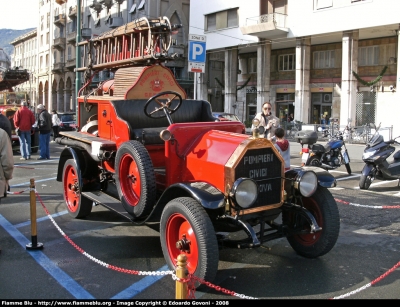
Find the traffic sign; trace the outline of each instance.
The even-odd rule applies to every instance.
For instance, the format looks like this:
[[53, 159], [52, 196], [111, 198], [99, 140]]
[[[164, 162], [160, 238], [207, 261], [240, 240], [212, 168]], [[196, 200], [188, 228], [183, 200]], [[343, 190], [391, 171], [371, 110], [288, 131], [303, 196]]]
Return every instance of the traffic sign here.
[[205, 71], [206, 49], [206, 36], [204, 35], [189, 34], [189, 47], [188, 68], [189, 72], [200, 72], [204, 73]]

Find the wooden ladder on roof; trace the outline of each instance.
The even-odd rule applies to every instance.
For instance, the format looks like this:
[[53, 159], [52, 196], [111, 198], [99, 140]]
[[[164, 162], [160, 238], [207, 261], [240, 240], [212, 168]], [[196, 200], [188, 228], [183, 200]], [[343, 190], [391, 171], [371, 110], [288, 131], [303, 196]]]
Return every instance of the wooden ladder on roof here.
[[85, 56], [81, 67], [77, 68], [77, 71], [84, 71], [90, 69], [97, 71], [105, 69], [114, 69], [130, 66], [140, 66], [149, 65], [158, 62], [173, 59], [174, 55], [168, 53], [172, 41], [171, 36], [182, 25], [172, 25], [167, 17], [162, 17], [151, 19], [142, 17], [91, 39], [77, 44], [83, 48]]

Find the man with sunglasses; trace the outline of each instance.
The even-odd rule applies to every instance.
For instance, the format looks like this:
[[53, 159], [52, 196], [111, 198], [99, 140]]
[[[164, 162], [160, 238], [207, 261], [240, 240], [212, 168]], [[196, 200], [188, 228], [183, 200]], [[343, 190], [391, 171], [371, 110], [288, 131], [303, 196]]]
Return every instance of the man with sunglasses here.
[[[280, 127], [280, 119], [275, 116], [271, 114], [272, 106], [270, 102], [264, 102], [262, 106], [262, 111], [256, 114], [254, 119], [258, 119], [260, 123], [259, 126], [264, 126], [265, 130], [265, 132], [264, 137], [269, 139], [270, 140], [275, 134], [275, 129], [279, 127]], [[256, 127], [252, 124], [251, 130], [253, 131]]]

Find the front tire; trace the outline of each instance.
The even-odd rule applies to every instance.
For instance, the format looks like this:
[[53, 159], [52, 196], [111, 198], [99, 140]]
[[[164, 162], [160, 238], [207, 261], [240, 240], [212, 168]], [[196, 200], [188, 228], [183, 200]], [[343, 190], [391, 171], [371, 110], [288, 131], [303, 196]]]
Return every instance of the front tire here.
[[73, 159], [66, 160], [63, 170], [62, 181], [64, 198], [69, 214], [74, 218], [81, 218], [85, 217], [90, 214], [93, 206], [93, 202], [81, 194], [83, 188], [79, 184], [79, 180], [78, 167]]
[[[203, 207], [198, 202], [191, 198], [187, 197], [181, 197], [170, 201], [165, 207], [162, 214], [160, 222], [160, 234], [162, 250], [166, 261], [170, 269], [175, 269], [178, 255], [184, 253], [187, 258], [187, 266], [188, 272], [205, 281], [212, 282], [216, 275], [218, 269], [219, 253], [216, 235], [210, 219]], [[180, 250], [176, 247], [178, 242], [185, 242], [185, 238], [189, 244]], [[199, 286], [198, 282], [195, 286]]]
[[367, 175], [361, 175], [360, 179], [359, 184], [360, 189], [367, 190], [368, 190], [371, 184], [373, 179], [371, 173]]
[[123, 143], [117, 151], [115, 167], [116, 171], [116, 184], [119, 196], [125, 210], [131, 215], [136, 218], [140, 218], [149, 214], [156, 201], [156, 187], [154, 169], [151, 159], [145, 147], [139, 142], [134, 140]]
[[311, 213], [322, 230], [314, 233], [310, 233], [310, 225], [302, 216], [293, 212], [284, 211], [282, 217], [283, 223], [287, 225], [291, 231], [295, 233], [288, 235], [287, 240], [292, 247], [298, 254], [307, 258], [315, 258], [323, 255], [329, 252], [336, 243], [339, 234], [340, 224], [339, 213], [336, 202], [328, 189], [319, 186], [317, 190], [310, 198], [303, 197], [302, 200], [304, 207]]
[[349, 175], [351, 175], [352, 172], [351, 169], [349, 162], [348, 164], [345, 164], [345, 167]]

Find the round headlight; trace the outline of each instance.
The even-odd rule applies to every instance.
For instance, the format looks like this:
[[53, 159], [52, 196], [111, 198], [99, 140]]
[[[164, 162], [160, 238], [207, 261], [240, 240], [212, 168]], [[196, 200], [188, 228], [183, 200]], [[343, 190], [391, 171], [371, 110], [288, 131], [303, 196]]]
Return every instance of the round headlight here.
[[238, 178], [234, 183], [231, 192], [230, 196], [232, 196], [234, 202], [242, 208], [247, 208], [251, 207], [256, 200], [258, 195], [258, 185], [254, 180], [246, 178]]
[[300, 191], [301, 195], [305, 197], [309, 197], [316, 191], [318, 183], [317, 177], [315, 173], [311, 171], [306, 171], [304, 172], [299, 174], [299, 176], [296, 180], [297, 185], [297, 189]]

